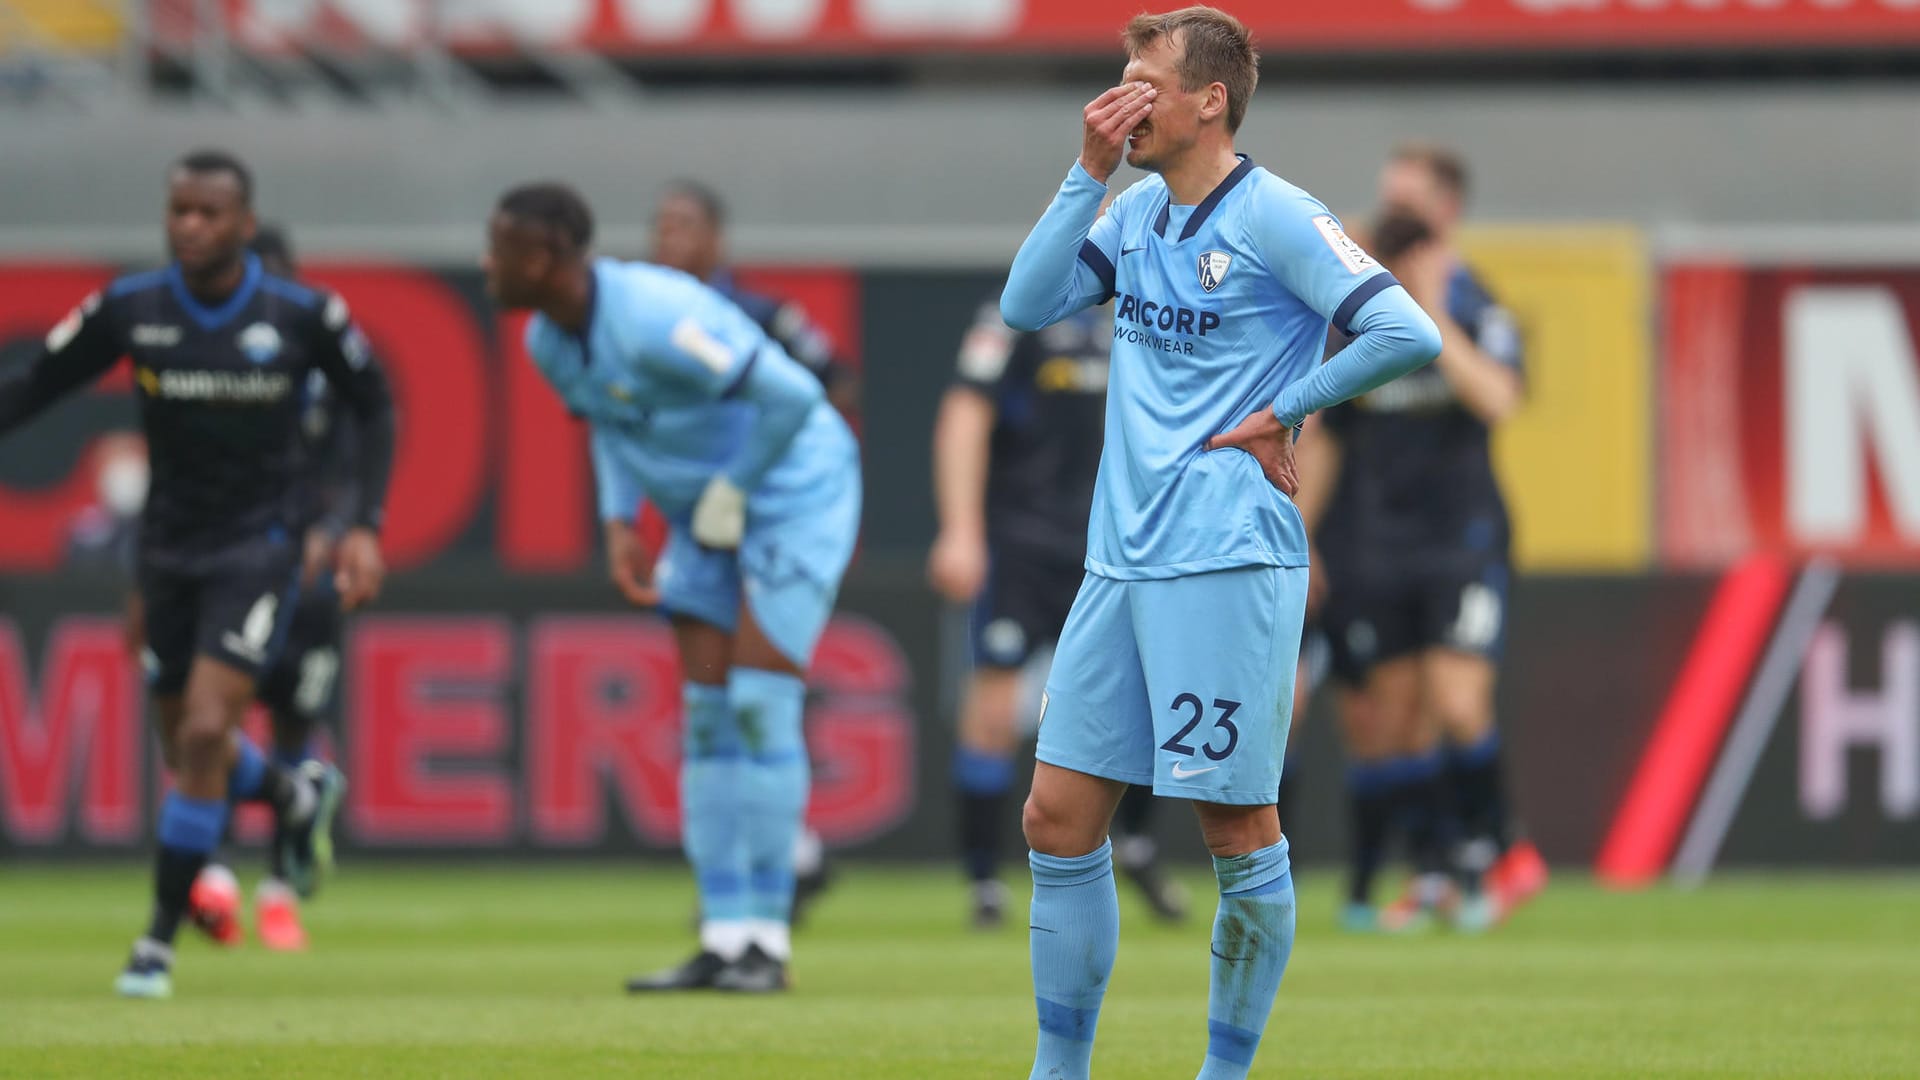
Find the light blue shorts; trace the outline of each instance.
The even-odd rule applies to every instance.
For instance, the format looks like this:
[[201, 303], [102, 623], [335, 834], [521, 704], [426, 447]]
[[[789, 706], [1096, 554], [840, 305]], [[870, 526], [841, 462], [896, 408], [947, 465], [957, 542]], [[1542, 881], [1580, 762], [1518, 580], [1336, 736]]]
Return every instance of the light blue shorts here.
[[755, 621], [778, 651], [804, 671], [831, 616], [840, 582], [851, 559], [858, 534], [861, 504], [859, 483], [849, 482], [834, 496], [805, 516], [763, 520], [749, 511], [747, 528], [738, 552], [704, 548], [695, 541], [682, 523], [674, 523], [655, 569], [654, 582], [661, 594], [661, 608], [672, 615], [690, 617], [734, 633], [743, 601], [750, 606]]
[[1155, 794], [1221, 804], [1262, 805], [1276, 802], [1291, 717], [1293, 691], [1306, 605], [1308, 570], [1304, 567], [1251, 566], [1163, 580], [1125, 581], [1088, 574], [1083, 582], [1058, 643], [1041, 708], [1037, 758], [1052, 765], [1136, 785], [1150, 785]]

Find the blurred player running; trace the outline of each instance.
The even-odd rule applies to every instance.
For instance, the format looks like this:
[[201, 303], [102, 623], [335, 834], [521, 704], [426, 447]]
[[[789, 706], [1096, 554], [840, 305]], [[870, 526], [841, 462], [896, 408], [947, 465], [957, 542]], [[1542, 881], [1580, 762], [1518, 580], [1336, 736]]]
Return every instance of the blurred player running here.
[[1371, 880], [1395, 820], [1407, 830], [1416, 873], [1414, 888], [1383, 920], [1390, 930], [1414, 926], [1436, 911], [1450, 913], [1459, 929], [1482, 930], [1545, 884], [1545, 866], [1531, 846], [1512, 836], [1493, 709], [1495, 667], [1502, 647], [1509, 566], [1509, 522], [1489, 453], [1489, 431], [1521, 405], [1523, 393], [1521, 342], [1513, 320], [1461, 260], [1453, 240], [1466, 192], [1466, 169], [1458, 156], [1441, 148], [1413, 144], [1399, 149], [1382, 173], [1378, 247], [1442, 331], [1443, 349], [1435, 364], [1329, 412], [1323, 429], [1327, 482], [1337, 479], [1320, 537], [1333, 585], [1326, 617], [1337, 670], [1348, 689], [1342, 693], [1343, 723], [1354, 760], [1350, 773], [1355, 838], [1346, 925], [1360, 930], [1372, 925]]
[[163, 270], [124, 277], [87, 299], [52, 331], [38, 359], [0, 385], [0, 433], [10, 430], [130, 354], [151, 463], [151, 488], [143, 513], [138, 562], [150, 675], [165, 760], [175, 779], [159, 814], [154, 916], [115, 986], [126, 997], [170, 996], [172, 945], [196, 878], [218, 844], [235, 801], [265, 801], [275, 811], [286, 869], [297, 891], [310, 893], [332, 862], [330, 826], [345, 788], [339, 770], [312, 761], [294, 770], [269, 761], [239, 730], [259, 679], [283, 639], [301, 564], [305, 463], [298, 415], [309, 373], [320, 370], [361, 419], [357, 462], [364, 499], [341, 545], [339, 587], [349, 608], [376, 596], [384, 574], [378, 534], [393, 449], [392, 408], [386, 382], [341, 300], [269, 273], [246, 248], [255, 231], [250, 173], [226, 153], [200, 152], [181, 158], [170, 171], [166, 223], [172, 263]]
[[[315, 373], [308, 381], [300, 429], [307, 442], [310, 473], [300, 588], [282, 648], [256, 687], [256, 699], [269, 710], [274, 760], [286, 768], [298, 768], [314, 758], [314, 737], [332, 706], [338, 682], [344, 621], [339, 594], [330, 574], [359, 499], [353, 470], [354, 416], [339, 407], [324, 376]], [[268, 874], [255, 891], [255, 926], [262, 943], [272, 950], [304, 950], [309, 940], [299, 917], [299, 892], [291, 886], [285, 837], [276, 836], [270, 845]], [[200, 875], [191, 894], [190, 919], [217, 942], [236, 945], [242, 938], [238, 881], [226, 866], [212, 862]], [[262, 225], [250, 246], [268, 273], [291, 280], [297, 276], [290, 242], [282, 229]]]
[[[934, 482], [941, 527], [927, 564], [930, 582], [951, 603], [972, 605], [973, 670], [962, 701], [954, 773], [962, 860], [973, 887], [973, 923], [979, 928], [1002, 923], [1007, 890], [996, 877], [1013, 775], [1023, 670], [1031, 658], [1057, 640], [1084, 573], [1087, 527], [1100, 455], [1112, 329], [1110, 308], [1081, 311], [1038, 333], [1013, 334], [992, 304], [983, 309], [963, 341], [955, 383], [942, 402], [934, 433]], [[1130, 787], [1119, 806], [1118, 860], [1160, 918], [1178, 920], [1187, 910], [1184, 892], [1162, 872], [1149, 828], [1154, 801], [1149, 787]]]
[[[849, 417], [857, 399], [858, 377], [834, 359], [830, 342], [798, 305], [781, 301], [744, 289], [724, 262], [726, 207], [715, 190], [690, 179], [671, 183], [655, 205], [651, 261], [692, 275], [743, 309], [774, 341], [820, 380], [833, 404]], [[795, 903], [793, 922], [799, 923], [809, 905], [824, 892], [831, 879], [823, 843], [818, 834], [804, 824], [795, 851]]]
[[[613, 578], [629, 601], [671, 613], [684, 673], [683, 821], [685, 846], [696, 873], [702, 917], [700, 952], [681, 966], [627, 982], [630, 992], [711, 988], [764, 993], [786, 989], [795, 840], [807, 805], [810, 772], [801, 729], [806, 670], [856, 542], [861, 492], [857, 445], [816, 381], [734, 304], [685, 273], [647, 264], [588, 258], [593, 219], [583, 199], [561, 184], [532, 184], [504, 194], [489, 223], [488, 291], [503, 307], [536, 309], [527, 331], [528, 353], [571, 410], [588, 419]], [[649, 582], [630, 518], [645, 497], [670, 521], [671, 534]]]
[[[1125, 81], [1085, 107], [1082, 154], [1016, 258], [1001, 305], [1010, 326], [1036, 330], [1089, 306], [1117, 297], [1106, 435], [1089, 532], [1088, 573], [1063, 631], [1043, 701], [1035, 778], [1024, 816], [1034, 882], [1030, 943], [1039, 1032], [1032, 1077], [1065, 1080], [1088, 1077], [1098, 1013], [1117, 948], [1118, 916], [1107, 827], [1126, 784], [1193, 801], [1218, 879], [1203, 1080], [1247, 1076], [1292, 946], [1296, 913], [1287, 846], [1275, 811], [1307, 592], [1308, 540], [1290, 496], [1297, 487], [1291, 437], [1305, 416], [1393, 379], [1432, 359], [1440, 346], [1434, 324], [1313, 197], [1234, 153], [1233, 141], [1257, 78], [1257, 56], [1241, 23], [1210, 7], [1136, 17], [1127, 27]], [[1121, 156], [1154, 174], [1121, 194], [1103, 218], [1098, 207]], [[1354, 335], [1352, 343], [1322, 365], [1328, 324]]]

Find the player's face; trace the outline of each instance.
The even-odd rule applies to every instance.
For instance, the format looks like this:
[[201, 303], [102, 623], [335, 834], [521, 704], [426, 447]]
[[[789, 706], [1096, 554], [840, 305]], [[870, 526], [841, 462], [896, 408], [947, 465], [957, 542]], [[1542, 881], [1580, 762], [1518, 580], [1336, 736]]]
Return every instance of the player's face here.
[[1135, 128], [1128, 141], [1127, 162], [1134, 167], [1149, 170], [1164, 169], [1197, 142], [1201, 125], [1200, 112], [1214, 87], [1210, 86], [1191, 92], [1183, 89], [1177, 70], [1182, 48], [1173, 37], [1163, 35], [1131, 58], [1123, 73], [1122, 83], [1141, 81], [1149, 83], [1158, 91], [1150, 117]]
[[221, 171], [196, 172], [179, 169], [170, 180], [166, 224], [169, 252], [187, 275], [197, 277], [219, 272], [240, 260], [255, 231], [255, 218], [245, 199], [239, 179], [230, 173]]
[[487, 295], [500, 305], [509, 308], [522, 308], [538, 306], [545, 294], [545, 283], [554, 264], [553, 252], [543, 231], [503, 214], [495, 213], [489, 221], [488, 249], [482, 259]]
[[1398, 160], [1389, 162], [1382, 170], [1379, 186], [1380, 205], [1385, 211], [1405, 211], [1435, 227], [1443, 227], [1451, 223], [1457, 210], [1454, 201], [1428, 167], [1418, 161]]
[[670, 195], [660, 201], [655, 213], [651, 261], [698, 276], [705, 276], [718, 264], [719, 231], [697, 201], [683, 195]]

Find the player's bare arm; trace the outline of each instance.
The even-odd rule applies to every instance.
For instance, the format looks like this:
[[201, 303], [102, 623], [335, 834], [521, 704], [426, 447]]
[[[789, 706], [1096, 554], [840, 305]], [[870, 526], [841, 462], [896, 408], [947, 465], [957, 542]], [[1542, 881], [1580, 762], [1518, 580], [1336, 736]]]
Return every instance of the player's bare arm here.
[[658, 604], [660, 597], [659, 591], [651, 584], [651, 568], [643, 545], [629, 521], [608, 520], [604, 526], [610, 578], [625, 598], [637, 607], [652, 607]]
[[1118, 166], [1126, 148], [1128, 137], [1136, 126], [1150, 115], [1158, 91], [1146, 82], [1133, 82], [1111, 88], [1087, 105], [1083, 112], [1084, 125], [1083, 146], [1079, 161], [1083, 169], [1096, 180], [1104, 184]]
[[979, 593], [987, 577], [988, 553], [985, 524], [987, 481], [991, 438], [996, 412], [993, 403], [983, 394], [968, 388], [949, 389], [941, 405], [934, 432], [934, 485], [940, 529], [929, 555], [927, 572], [930, 585], [952, 603], [971, 603]]
[[1447, 250], [1433, 243], [1409, 255], [1403, 262], [1404, 285], [1440, 330], [1442, 350], [1434, 362], [1462, 404], [1482, 422], [1494, 427], [1511, 415], [1521, 405], [1525, 390], [1520, 375], [1510, 366], [1485, 353], [1475, 341], [1473, 335], [1451, 318], [1446, 301], [1447, 285], [1452, 263]]
[[1303, 426], [1294, 448], [1299, 488], [1292, 497], [1301, 515], [1309, 542], [1310, 564], [1315, 570], [1311, 577], [1308, 598], [1308, 610], [1310, 614], [1322, 608], [1328, 591], [1326, 576], [1319, 568], [1325, 565], [1321, 559], [1314, 539], [1331, 503], [1343, 463], [1343, 448], [1338, 437], [1324, 419], [1309, 418]]

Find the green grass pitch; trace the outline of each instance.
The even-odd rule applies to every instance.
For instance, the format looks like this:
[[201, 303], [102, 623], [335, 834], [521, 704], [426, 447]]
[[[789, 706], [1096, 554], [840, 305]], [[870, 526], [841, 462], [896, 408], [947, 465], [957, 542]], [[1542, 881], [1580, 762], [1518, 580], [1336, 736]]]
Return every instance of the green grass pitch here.
[[[251, 945], [224, 954], [195, 939], [182, 946], [172, 1002], [120, 1002], [108, 988], [141, 921], [147, 882], [138, 867], [62, 868], [15, 864], [0, 872], [0, 1076], [373, 1077], [911, 1078], [1023, 1078], [1030, 1060], [1032, 1023], [1023, 929], [983, 935], [962, 929], [963, 895], [950, 872], [850, 867], [798, 940], [797, 990], [776, 1000], [702, 996], [628, 1000], [618, 988], [627, 973], [680, 959], [688, 944], [689, 881], [678, 869], [636, 865], [355, 866], [308, 912], [313, 951], [284, 957]], [[1335, 875], [1303, 872], [1299, 942], [1253, 1074], [1271, 1077], [1920, 1076], [1920, 878], [1736, 877], [1694, 893], [1612, 894], [1564, 877], [1512, 924], [1485, 938], [1357, 939], [1334, 931]], [[1207, 920], [1163, 929], [1124, 895], [1122, 950], [1101, 1022], [1096, 1078], [1192, 1077], [1204, 1046]]]

